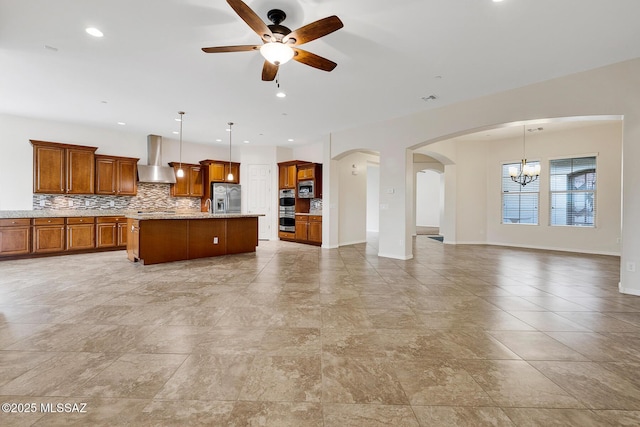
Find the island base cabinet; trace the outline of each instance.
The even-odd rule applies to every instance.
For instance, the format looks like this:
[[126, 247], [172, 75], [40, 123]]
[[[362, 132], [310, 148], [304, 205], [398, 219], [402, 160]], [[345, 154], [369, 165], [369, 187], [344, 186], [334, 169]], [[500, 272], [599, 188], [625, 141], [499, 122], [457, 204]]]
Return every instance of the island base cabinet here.
[[227, 242], [226, 235], [226, 221], [222, 220], [208, 220], [198, 220], [190, 221], [189, 226], [189, 251], [188, 258], [192, 259], [224, 255], [226, 254], [226, 246]]
[[6, 219], [4, 220], [0, 220], [0, 256], [24, 255], [30, 252], [30, 219]]
[[226, 254], [232, 254], [254, 252], [258, 244], [258, 223], [257, 218], [236, 218], [234, 219], [227, 219], [227, 243]]
[[258, 242], [258, 217], [247, 217], [245, 218], [176, 219], [128, 219], [128, 230], [127, 255], [130, 261], [139, 261], [145, 265], [239, 253], [255, 252]]
[[139, 221], [132, 219], [128, 219], [126, 224], [127, 230], [127, 241], [126, 245], [127, 249], [127, 256], [130, 261], [134, 262], [139, 260]]
[[146, 265], [187, 259], [188, 249], [188, 220], [145, 220], [139, 222], [138, 233], [139, 249], [138, 258]]

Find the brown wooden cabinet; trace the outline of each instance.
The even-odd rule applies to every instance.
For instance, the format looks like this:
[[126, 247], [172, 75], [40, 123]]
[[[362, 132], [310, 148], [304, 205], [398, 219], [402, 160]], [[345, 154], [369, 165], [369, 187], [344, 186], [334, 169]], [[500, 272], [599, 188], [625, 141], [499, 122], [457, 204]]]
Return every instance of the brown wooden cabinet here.
[[96, 247], [95, 242], [95, 217], [71, 217], [66, 219], [67, 225], [66, 230], [67, 234], [66, 239], [66, 249], [71, 251], [76, 250], [91, 249]]
[[98, 217], [96, 220], [96, 248], [123, 247], [127, 245], [127, 219], [124, 217]]
[[298, 180], [305, 180], [314, 179], [315, 177], [315, 165], [313, 164], [304, 164], [306, 165], [302, 165], [298, 166], [298, 170], [297, 175]]
[[296, 164], [286, 163], [280, 163], [279, 166], [279, 189], [296, 189], [296, 184], [297, 168]]
[[30, 228], [31, 220], [27, 218], [20, 219], [0, 219], [0, 256], [24, 255], [30, 253]]
[[322, 216], [316, 215], [309, 215], [308, 237], [308, 241], [312, 243], [322, 244]]
[[133, 196], [137, 195], [137, 163], [139, 159], [135, 158], [122, 157], [102, 155], [95, 155], [95, 168], [96, 172], [95, 185], [95, 194]]
[[33, 249], [33, 253], [38, 253], [61, 252], [65, 250], [65, 218], [35, 218], [33, 221], [32, 245]]
[[301, 243], [322, 244], [322, 215], [300, 215], [296, 214], [295, 229], [296, 227], [295, 236], [295, 240]]
[[119, 222], [117, 225], [118, 234], [117, 237], [117, 246], [122, 248], [126, 247], [128, 240], [128, 228], [126, 218], [122, 218], [123, 222]]
[[33, 193], [60, 194], [94, 194], [95, 169], [95, 161], [94, 154], [98, 147], [92, 147], [64, 144], [42, 141], [31, 140], [34, 149], [33, 170]]
[[[204, 160], [199, 163], [205, 168], [205, 185], [208, 185], [213, 182], [219, 182], [239, 184], [240, 182], [240, 163], [217, 160]], [[226, 180], [230, 171], [233, 175], [233, 180]]]
[[[184, 173], [184, 177], [176, 177], [176, 183], [171, 185], [171, 195], [174, 197], [202, 197], [204, 193], [203, 181], [203, 177], [201, 165], [190, 164], [182, 163], [182, 168]], [[180, 167], [180, 163], [172, 162], [168, 164], [177, 172]]]
[[304, 242], [308, 241], [308, 228], [309, 224], [307, 215], [295, 215], [295, 237], [297, 241]]
[[129, 260], [133, 262], [139, 259], [140, 237], [139, 229], [140, 225], [139, 220], [129, 218], [127, 221], [127, 256]]

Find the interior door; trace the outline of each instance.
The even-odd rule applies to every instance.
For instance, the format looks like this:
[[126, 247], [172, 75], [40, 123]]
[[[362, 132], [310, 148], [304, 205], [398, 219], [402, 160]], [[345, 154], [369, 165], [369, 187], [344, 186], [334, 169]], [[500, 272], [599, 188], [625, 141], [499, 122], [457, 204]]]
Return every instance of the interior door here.
[[248, 165], [247, 203], [247, 212], [253, 214], [265, 214], [258, 218], [258, 235], [260, 240], [268, 240], [274, 238], [272, 227], [273, 221], [272, 206], [276, 200], [272, 197], [271, 186], [271, 169], [269, 165]]

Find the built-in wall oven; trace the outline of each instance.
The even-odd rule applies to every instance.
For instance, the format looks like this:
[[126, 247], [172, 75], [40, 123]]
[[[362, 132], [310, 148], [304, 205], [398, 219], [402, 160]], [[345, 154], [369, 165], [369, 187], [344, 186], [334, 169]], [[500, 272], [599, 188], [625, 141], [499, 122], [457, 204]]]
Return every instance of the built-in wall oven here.
[[284, 189], [279, 191], [279, 230], [286, 232], [295, 232], [295, 189]]

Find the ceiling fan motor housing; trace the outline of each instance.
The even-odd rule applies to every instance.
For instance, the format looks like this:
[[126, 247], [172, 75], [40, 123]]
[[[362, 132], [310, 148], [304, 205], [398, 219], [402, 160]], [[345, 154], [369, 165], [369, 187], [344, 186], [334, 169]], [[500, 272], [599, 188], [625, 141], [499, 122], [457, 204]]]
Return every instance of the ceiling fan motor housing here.
[[271, 9], [267, 14], [268, 19], [274, 24], [268, 25], [269, 28], [273, 34], [277, 41], [282, 41], [281, 40], [292, 31], [287, 27], [279, 24], [287, 18], [285, 12], [279, 9]]

